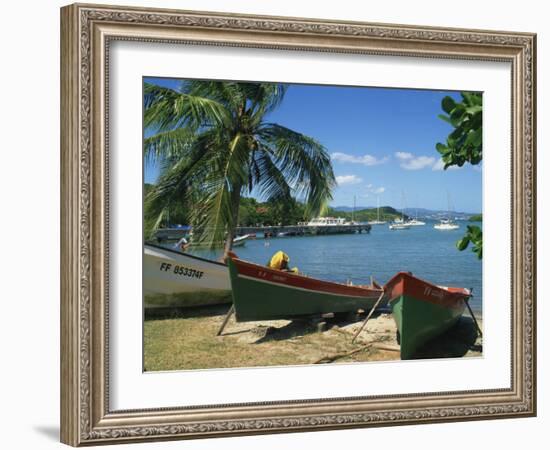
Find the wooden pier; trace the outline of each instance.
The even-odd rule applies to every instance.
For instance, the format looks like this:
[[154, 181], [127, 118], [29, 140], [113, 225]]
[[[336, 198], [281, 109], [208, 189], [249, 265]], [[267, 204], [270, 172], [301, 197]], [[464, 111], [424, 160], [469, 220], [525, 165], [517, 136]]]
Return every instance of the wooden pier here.
[[[266, 238], [270, 238], [286, 236], [307, 236], [318, 235], [341, 234], [370, 233], [371, 225], [367, 224], [349, 224], [345, 225], [328, 225], [314, 226], [310, 225], [262, 226], [237, 227], [236, 231], [236, 235], [259, 234]], [[158, 230], [156, 234], [157, 239], [162, 240], [176, 240], [190, 233], [188, 228], [164, 228]]]

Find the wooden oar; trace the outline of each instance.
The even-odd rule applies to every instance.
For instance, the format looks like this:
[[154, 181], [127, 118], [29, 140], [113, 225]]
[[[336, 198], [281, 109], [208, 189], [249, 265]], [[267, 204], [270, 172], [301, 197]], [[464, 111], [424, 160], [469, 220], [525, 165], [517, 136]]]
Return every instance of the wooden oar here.
[[232, 304], [225, 317], [216, 335], [216, 336], [220, 336], [221, 335], [229, 320], [235, 311], [234, 304]]
[[375, 304], [371, 309], [369, 313], [363, 322], [360, 328], [353, 337], [351, 342], [354, 343], [354, 342], [357, 337], [362, 331], [366, 325], [368, 321], [381, 301], [385, 294], [385, 290], [382, 290], [382, 292], [377, 300]]
[[477, 331], [480, 337], [483, 337], [482, 332], [479, 326], [476, 318], [469, 304], [469, 299], [474, 296], [473, 295], [472, 292], [473, 292], [473, 288], [471, 288], [470, 291], [470, 295], [466, 301], [466, 305], [473, 320], [476, 326]]

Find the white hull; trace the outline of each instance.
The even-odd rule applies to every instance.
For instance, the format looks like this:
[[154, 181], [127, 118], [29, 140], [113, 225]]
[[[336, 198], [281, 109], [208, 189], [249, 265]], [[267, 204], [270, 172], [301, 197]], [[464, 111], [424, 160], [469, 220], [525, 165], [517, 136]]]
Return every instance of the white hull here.
[[168, 306], [173, 307], [203, 305], [230, 302], [230, 288], [231, 290], [228, 267], [224, 264], [196, 257], [172, 250], [147, 244], [144, 247], [143, 272], [143, 287], [146, 307], [153, 307]]
[[434, 229], [441, 230], [455, 230], [460, 228], [460, 226], [456, 224], [436, 224], [435, 226], [434, 224]]
[[233, 241], [233, 243], [232, 247], [239, 247], [244, 246], [249, 237], [249, 235], [246, 235], [235, 238]]
[[410, 225], [401, 223], [393, 223], [395, 224], [390, 224], [389, 227], [390, 230], [405, 230], [410, 228]]
[[426, 225], [426, 223], [422, 221], [414, 220], [410, 220], [412, 221], [407, 222], [407, 225], [414, 226], [421, 226]]

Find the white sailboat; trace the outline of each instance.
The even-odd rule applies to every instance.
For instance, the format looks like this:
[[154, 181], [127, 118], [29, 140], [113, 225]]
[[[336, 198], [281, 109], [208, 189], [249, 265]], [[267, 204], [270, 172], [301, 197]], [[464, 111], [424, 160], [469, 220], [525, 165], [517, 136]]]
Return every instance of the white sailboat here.
[[455, 230], [460, 228], [460, 226], [452, 220], [451, 215], [451, 204], [450, 195], [447, 191], [448, 211], [447, 218], [445, 219], [441, 219], [439, 223], [434, 225], [434, 229], [440, 230], [443, 231]]
[[421, 226], [426, 225], [426, 223], [422, 221], [418, 220], [418, 209], [416, 209], [416, 211], [415, 218], [413, 219], [408, 220], [407, 223], [408, 224], [411, 226]]
[[380, 220], [380, 205], [379, 196], [377, 196], [377, 219], [372, 221], [369, 221], [368, 224], [373, 225], [382, 225], [387, 223], [386, 221]]
[[455, 230], [460, 228], [460, 226], [452, 221], [452, 219], [448, 218], [450, 219], [444, 219], [440, 220], [440, 223], [434, 225], [434, 229], [441, 230]]
[[227, 303], [231, 301], [231, 289], [228, 268], [224, 263], [210, 260], [152, 244], [145, 244], [143, 260], [143, 282], [144, 302], [146, 308], [163, 307], [182, 307], [211, 304]]
[[406, 222], [394, 222], [389, 225], [389, 229], [392, 230], [402, 230], [409, 229], [411, 225]]
[[390, 230], [403, 230], [410, 229], [410, 226], [408, 222], [404, 220], [404, 216], [403, 199], [404, 195], [402, 192], [402, 203], [401, 214], [401, 218], [396, 218], [393, 223], [390, 224], [389, 227]]

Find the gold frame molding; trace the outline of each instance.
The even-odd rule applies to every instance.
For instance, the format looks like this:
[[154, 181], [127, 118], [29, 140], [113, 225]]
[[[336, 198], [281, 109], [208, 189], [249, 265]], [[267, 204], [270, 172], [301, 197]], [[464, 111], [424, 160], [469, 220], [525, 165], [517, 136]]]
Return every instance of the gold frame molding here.
[[[74, 446], [142, 441], [336, 429], [359, 427], [534, 416], [536, 412], [536, 250], [535, 139], [536, 34], [525, 33], [442, 28], [260, 16], [77, 4], [61, 8], [61, 441]], [[108, 394], [108, 194], [108, 116], [107, 103], [109, 43], [114, 40], [129, 40], [297, 50], [510, 62], [512, 69], [512, 234], [512, 320], [511, 385], [509, 389], [294, 401], [150, 410], [110, 411]]]

